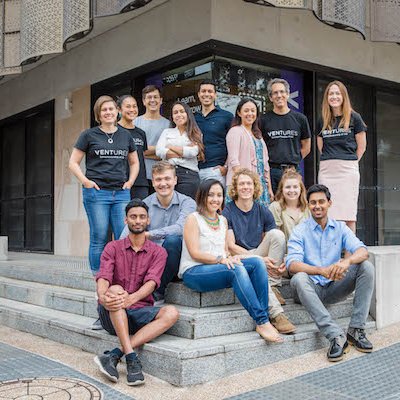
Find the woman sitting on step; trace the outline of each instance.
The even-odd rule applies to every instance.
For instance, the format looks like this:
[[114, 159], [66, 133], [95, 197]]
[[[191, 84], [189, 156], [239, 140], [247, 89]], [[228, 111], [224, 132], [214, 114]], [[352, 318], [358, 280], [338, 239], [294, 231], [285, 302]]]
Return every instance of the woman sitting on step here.
[[223, 185], [217, 180], [209, 179], [201, 182], [196, 197], [197, 211], [188, 216], [184, 227], [183, 246], [179, 272], [179, 276], [187, 287], [198, 292], [207, 292], [232, 287], [240, 302], [256, 323], [256, 330], [262, 338], [269, 342], [282, 342], [283, 340], [273, 325], [269, 322], [268, 311], [268, 277], [263, 259], [257, 256], [242, 258], [238, 256], [229, 256], [227, 250], [227, 220], [218, 213], [223, 208], [225, 195]]

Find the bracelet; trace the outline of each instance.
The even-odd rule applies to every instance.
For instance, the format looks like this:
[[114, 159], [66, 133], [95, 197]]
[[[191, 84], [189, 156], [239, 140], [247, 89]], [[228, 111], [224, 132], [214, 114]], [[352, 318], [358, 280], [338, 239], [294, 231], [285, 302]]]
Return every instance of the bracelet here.
[[220, 255], [216, 257], [216, 264], [220, 264], [224, 257], [221, 255]]

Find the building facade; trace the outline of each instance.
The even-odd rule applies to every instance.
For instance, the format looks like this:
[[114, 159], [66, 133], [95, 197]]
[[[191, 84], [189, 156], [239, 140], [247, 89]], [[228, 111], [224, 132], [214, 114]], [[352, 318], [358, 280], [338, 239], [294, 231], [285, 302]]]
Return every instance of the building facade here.
[[[397, 132], [400, 125], [400, 46], [395, 43], [371, 42], [371, 27], [366, 26], [364, 35], [323, 24], [310, 10], [267, 7], [241, 0], [154, 0], [140, 9], [121, 15], [95, 20], [92, 32], [63, 53], [40, 61], [17, 75], [11, 75], [0, 81], [0, 166], [0, 235], [8, 235], [10, 249], [24, 251], [41, 251], [62, 255], [81, 256], [87, 254], [88, 226], [82, 202], [80, 185], [68, 170], [68, 160], [74, 143], [80, 132], [94, 124], [91, 108], [96, 98], [102, 94], [118, 95], [131, 93], [140, 101], [142, 88], [148, 84], [157, 84], [163, 88], [163, 113], [168, 116], [172, 102], [176, 99], [186, 102], [194, 109], [200, 107], [196, 95], [199, 80], [213, 78], [218, 84], [218, 102], [223, 108], [234, 110], [239, 98], [244, 95], [254, 97], [264, 112], [270, 107], [266, 90], [266, 82], [272, 77], [283, 77], [291, 83], [290, 106], [305, 113], [313, 130], [320, 115], [321, 98], [327, 83], [334, 79], [342, 80], [348, 88], [354, 107], [363, 117], [368, 127], [366, 153], [360, 164], [361, 178], [357, 233], [369, 245], [400, 244], [400, 180], [397, 174], [400, 167], [400, 137]], [[317, 181], [318, 157], [314, 137], [312, 151], [305, 161], [303, 167], [306, 186]], [[104, 28], [101, 32], [96, 31], [96, 23]]]

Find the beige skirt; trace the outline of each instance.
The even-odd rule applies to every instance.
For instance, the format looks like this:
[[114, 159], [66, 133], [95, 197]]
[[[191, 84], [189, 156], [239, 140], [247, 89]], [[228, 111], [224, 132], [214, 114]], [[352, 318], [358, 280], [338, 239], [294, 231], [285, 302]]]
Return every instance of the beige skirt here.
[[337, 220], [348, 221], [357, 221], [357, 211], [359, 191], [359, 186], [360, 178], [358, 160], [325, 160], [320, 162], [318, 178], [318, 183], [327, 186], [331, 194], [332, 205], [329, 210], [329, 217]]

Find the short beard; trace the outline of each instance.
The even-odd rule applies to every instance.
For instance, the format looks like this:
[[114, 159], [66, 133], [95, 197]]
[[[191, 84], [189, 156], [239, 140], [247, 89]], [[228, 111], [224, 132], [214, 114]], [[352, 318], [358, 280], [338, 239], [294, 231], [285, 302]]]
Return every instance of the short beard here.
[[128, 227], [129, 231], [133, 234], [139, 234], [143, 233], [146, 229], [147, 228], [143, 228], [136, 230], [132, 228], [128, 225]]

